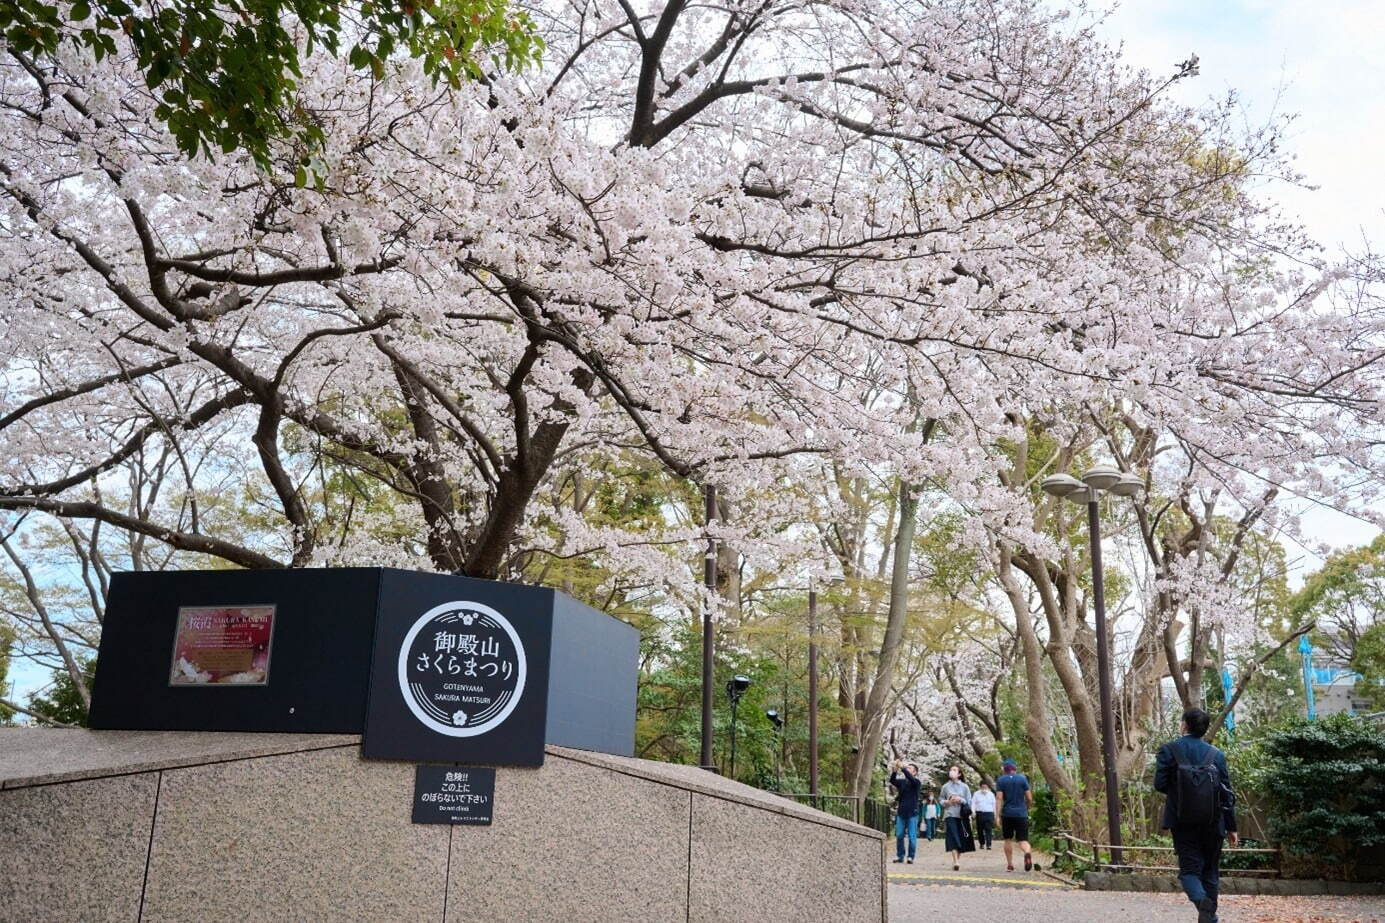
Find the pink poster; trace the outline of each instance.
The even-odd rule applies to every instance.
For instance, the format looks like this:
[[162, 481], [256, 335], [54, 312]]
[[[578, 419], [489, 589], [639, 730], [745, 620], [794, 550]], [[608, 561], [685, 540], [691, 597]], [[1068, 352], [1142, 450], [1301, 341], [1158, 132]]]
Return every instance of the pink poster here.
[[171, 685], [221, 684], [265, 685], [267, 681], [275, 606], [271, 605], [235, 607], [181, 607], [179, 611], [170, 681]]

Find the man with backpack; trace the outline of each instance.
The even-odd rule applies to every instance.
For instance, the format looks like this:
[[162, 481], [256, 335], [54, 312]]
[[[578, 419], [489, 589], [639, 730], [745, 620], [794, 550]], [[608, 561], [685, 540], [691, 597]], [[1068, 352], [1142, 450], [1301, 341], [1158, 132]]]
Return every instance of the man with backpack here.
[[1224, 753], [1203, 740], [1210, 722], [1210, 716], [1202, 709], [1190, 708], [1182, 716], [1182, 737], [1163, 745], [1157, 753], [1154, 789], [1167, 795], [1161, 826], [1170, 830], [1178, 860], [1180, 881], [1185, 892], [1197, 908], [1199, 923], [1217, 923], [1220, 860], [1223, 839], [1228, 837], [1233, 848], [1238, 842], [1234, 809], [1235, 801]]

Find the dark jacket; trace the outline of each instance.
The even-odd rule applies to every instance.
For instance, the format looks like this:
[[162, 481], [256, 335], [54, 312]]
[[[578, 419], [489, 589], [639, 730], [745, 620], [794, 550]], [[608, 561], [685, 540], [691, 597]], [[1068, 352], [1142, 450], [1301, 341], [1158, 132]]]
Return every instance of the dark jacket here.
[[1236, 831], [1235, 798], [1224, 754], [1200, 738], [1188, 735], [1162, 745], [1157, 754], [1154, 787], [1156, 791], [1165, 793], [1166, 798], [1161, 827], [1172, 830], [1176, 825], [1177, 813], [1177, 765], [1201, 765], [1210, 749], [1216, 753], [1212, 764], [1217, 768], [1222, 787], [1220, 816], [1217, 831], [1223, 834]]
[[919, 810], [921, 787], [921, 781], [906, 769], [896, 772], [892, 772], [889, 778], [889, 784], [898, 791], [898, 803], [897, 812], [900, 817], [908, 818], [918, 814]]

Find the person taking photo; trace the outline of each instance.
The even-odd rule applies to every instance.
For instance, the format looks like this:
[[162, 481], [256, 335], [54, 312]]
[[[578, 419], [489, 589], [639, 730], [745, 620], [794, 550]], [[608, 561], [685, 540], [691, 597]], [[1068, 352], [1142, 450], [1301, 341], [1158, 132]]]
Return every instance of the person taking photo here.
[[906, 862], [906, 836], [907, 840], [907, 863], [913, 863], [916, 856], [919, 818], [921, 783], [918, 777], [918, 766], [912, 763], [906, 764], [897, 759], [892, 762], [889, 783], [897, 792], [897, 811], [895, 821], [895, 829], [897, 853], [895, 863]]

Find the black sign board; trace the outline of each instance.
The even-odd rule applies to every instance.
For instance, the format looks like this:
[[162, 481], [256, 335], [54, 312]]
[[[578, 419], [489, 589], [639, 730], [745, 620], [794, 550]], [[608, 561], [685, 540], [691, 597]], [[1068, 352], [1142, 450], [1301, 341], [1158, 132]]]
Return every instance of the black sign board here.
[[495, 773], [494, 768], [456, 767], [421, 765], [416, 768], [415, 788], [412, 816], [413, 823], [490, 825], [492, 820], [494, 797]]
[[479, 765], [541, 765], [546, 744], [633, 755], [639, 638], [636, 629], [551, 589], [445, 575], [373, 568], [120, 573], [112, 579], [95, 676], [90, 722], [95, 729], [364, 733], [363, 753], [367, 758]]
[[547, 712], [554, 594], [552, 590], [455, 577], [386, 571], [382, 574], [380, 611], [377, 624], [362, 753], [367, 758], [538, 766], [543, 762]]
[[90, 727], [101, 729], [125, 729], [361, 733], [366, 705], [371, 643], [375, 625], [381, 570], [350, 568], [116, 573], [112, 578], [93, 690]]

